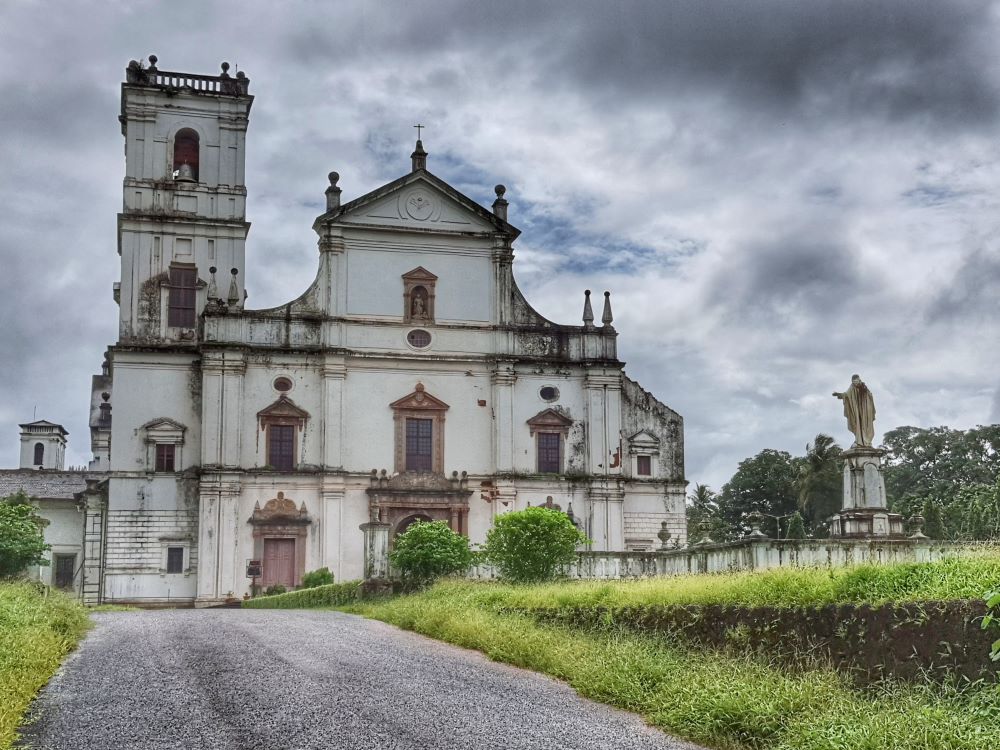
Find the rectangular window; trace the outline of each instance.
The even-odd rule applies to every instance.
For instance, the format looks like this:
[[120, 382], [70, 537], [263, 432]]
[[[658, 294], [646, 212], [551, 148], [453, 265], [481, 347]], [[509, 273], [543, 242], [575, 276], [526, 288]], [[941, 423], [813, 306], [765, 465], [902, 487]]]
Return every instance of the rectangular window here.
[[537, 439], [537, 461], [539, 473], [560, 473], [561, 469], [560, 455], [561, 437], [560, 433], [547, 433], [539, 432], [536, 437]]
[[636, 457], [637, 467], [637, 474], [641, 476], [651, 476], [651, 457], [647, 455], [640, 455]]
[[175, 444], [168, 444], [159, 443], [155, 445], [155, 472], [175, 472]]
[[167, 547], [167, 568], [166, 572], [170, 574], [176, 574], [183, 573], [183, 568], [184, 548], [179, 546]]
[[196, 294], [197, 272], [195, 268], [171, 266], [169, 270], [170, 284], [168, 304], [168, 325], [172, 327], [180, 327], [193, 328], [196, 323]]
[[268, 435], [268, 458], [267, 463], [275, 469], [281, 471], [292, 471], [295, 467], [295, 442], [294, 425], [270, 424], [267, 429]]
[[427, 419], [407, 418], [406, 423], [406, 471], [432, 471], [433, 435], [433, 420]]
[[70, 554], [54, 554], [54, 570], [55, 586], [58, 588], [71, 588], [73, 585], [75, 570], [76, 555]]

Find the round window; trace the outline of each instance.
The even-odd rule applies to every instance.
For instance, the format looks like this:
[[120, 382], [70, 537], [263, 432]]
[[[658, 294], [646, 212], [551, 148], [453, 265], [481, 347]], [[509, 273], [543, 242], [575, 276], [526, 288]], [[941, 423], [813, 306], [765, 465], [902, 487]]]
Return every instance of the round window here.
[[407, 341], [409, 345], [415, 348], [425, 348], [431, 344], [431, 335], [428, 331], [421, 329], [413, 329], [407, 335]]
[[290, 378], [282, 376], [277, 378], [273, 382], [273, 388], [277, 391], [283, 393], [289, 392], [293, 388], [293, 383]]
[[558, 400], [559, 396], [559, 390], [553, 386], [544, 386], [539, 390], [539, 394], [542, 399], [548, 402], [553, 402]]

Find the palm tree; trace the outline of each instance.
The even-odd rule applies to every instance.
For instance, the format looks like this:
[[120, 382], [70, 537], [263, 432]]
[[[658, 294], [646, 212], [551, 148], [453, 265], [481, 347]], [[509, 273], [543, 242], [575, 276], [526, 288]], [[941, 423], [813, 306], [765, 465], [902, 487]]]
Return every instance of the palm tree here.
[[839, 458], [842, 450], [833, 437], [820, 433], [815, 438], [812, 444], [806, 444], [806, 456], [802, 459], [796, 483], [799, 505], [814, 532], [823, 532], [827, 527], [829, 517], [841, 509], [842, 491]]

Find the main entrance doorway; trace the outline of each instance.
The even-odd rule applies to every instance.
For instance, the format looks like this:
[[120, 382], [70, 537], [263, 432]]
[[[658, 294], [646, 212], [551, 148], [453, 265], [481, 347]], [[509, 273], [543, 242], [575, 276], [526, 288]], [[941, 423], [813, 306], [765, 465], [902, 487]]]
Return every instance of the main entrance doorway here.
[[264, 538], [263, 543], [263, 586], [266, 588], [273, 585], [280, 584], [291, 590], [295, 585], [295, 539], [272, 539]]

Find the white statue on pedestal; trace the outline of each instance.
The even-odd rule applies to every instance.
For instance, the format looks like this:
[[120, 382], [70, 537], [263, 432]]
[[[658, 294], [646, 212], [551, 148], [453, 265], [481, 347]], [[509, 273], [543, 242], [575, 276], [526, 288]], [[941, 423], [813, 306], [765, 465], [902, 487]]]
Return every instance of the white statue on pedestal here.
[[855, 439], [854, 446], [871, 447], [874, 436], [875, 406], [872, 394], [858, 374], [853, 374], [851, 384], [846, 391], [842, 393], [834, 392], [832, 395], [844, 401], [844, 414], [847, 420], [849, 429], [854, 435]]

